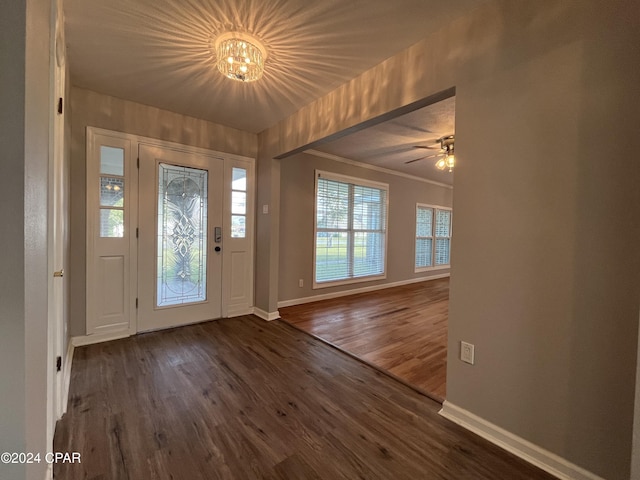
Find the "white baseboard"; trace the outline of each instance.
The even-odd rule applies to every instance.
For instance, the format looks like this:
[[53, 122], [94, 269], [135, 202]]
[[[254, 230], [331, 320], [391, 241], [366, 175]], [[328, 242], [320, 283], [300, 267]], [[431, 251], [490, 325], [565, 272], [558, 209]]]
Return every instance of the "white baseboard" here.
[[438, 279], [449, 277], [451, 273], [446, 273], [425, 277], [416, 278], [372, 286], [358, 288], [336, 292], [288, 300], [278, 302], [278, 308], [280, 308], [314, 302], [322, 300], [337, 298], [361, 293], [365, 293], [389, 288]]
[[62, 416], [67, 412], [71, 375], [71, 371], [74, 351], [75, 348], [72, 341], [68, 341], [68, 345], [67, 352], [65, 359], [65, 364], [63, 373], [62, 410]]
[[80, 336], [76, 336], [71, 338], [71, 343], [74, 347], [78, 347], [114, 340], [125, 338], [132, 336], [128, 329], [124, 331], [109, 333], [101, 333], [89, 335]]
[[568, 461], [561, 457], [499, 427], [464, 409], [445, 401], [440, 415], [484, 438], [494, 444], [557, 477], [563, 480], [605, 480], [600, 477]]
[[271, 312], [267, 312], [263, 310], [256, 307], [254, 307], [253, 310], [253, 314], [264, 320], [269, 321], [276, 320], [274, 319], [279, 319], [280, 317], [279, 311]]

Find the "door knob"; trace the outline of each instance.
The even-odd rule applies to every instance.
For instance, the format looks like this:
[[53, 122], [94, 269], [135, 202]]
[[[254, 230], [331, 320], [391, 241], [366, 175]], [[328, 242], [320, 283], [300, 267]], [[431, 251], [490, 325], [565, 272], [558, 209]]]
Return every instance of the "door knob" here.
[[53, 277], [63, 277], [64, 275], [64, 270], [58, 270], [60, 271], [56, 271], [53, 273]]

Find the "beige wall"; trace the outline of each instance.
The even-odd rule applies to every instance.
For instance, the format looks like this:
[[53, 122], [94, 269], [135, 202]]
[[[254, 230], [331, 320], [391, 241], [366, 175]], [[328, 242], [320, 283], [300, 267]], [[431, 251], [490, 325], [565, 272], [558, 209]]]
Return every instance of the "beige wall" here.
[[70, 332], [72, 336], [84, 335], [86, 303], [85, 292], [86, 268], [86, 239], [85, 235], [86, 213], [86, 127], [90, 126], [153, 138], [198, 147], [255, 158], [257, 153], [257, 135], [197, 119], [74, 87], [71, 91], [71, 118], [72, 122], [70, 191], [71, 197], [71, 219], [70, 232], [71, 252], [69, 270], [69, 277], [71, 296], [69, 305], [70, 315]]
[[[47, 0], [21, 0], [3, 6], [0, 21], [0, 42], [3, 46], [0, 56], [0, 97], [3, 107], [0, 117], [0, 143], [2, 147], [3, 174], [0, 180], [0, 211], [3, 221], [0, 236], [4, 274], [0, 278], [0, 452], [46, 452], [51, 448], [46, 442], [48, 334], [47, 319], [47, 202], [50, 100], [49, 95], [49, 58], [50, 6]], [[21, 465], [0, 463], [0, 477], [9, 479], [44, 478], [46, 464]]]
[[[452, 189], [337, 161], [310, 154], [303, 153], [281, 160], [280, 227], [279, 301], [298, 299], [419, 278], [448, 273], [449, 269], [414, 274], [415, 212], [417, 202], [443, 206], [452, 206]], [[388, 246], [387, 251], [387, 278], [382, 280], [312, 290], [313, 280], [314, 211], [315, 193], [315, 173], [316, 169], [389, 184]], [[298, 279], [304, 279], [304, 287], [298, 287]]]
[[[274, 172], [278, 167], [273, 158], [448, 88], [456, 87], [456, 133], [455, 236], [453, 241], [447, 391], [447, 401], [609, 480], [629, 479], [640, 289], [640, 177], [637, 94], [640, 3], [632, 1], [556, 0], [521, 2], [501, 0], [489, 3], [308, 106], [260, 135], [259, 171]], [[256, 301], [272, 309], [275, 271], [258, 271]], [[476, 366], [464, 365], [456, 358], [460, 339], [476, 345]], [[278, 268], [278, 242], [258, 252], [258, 263], [264, 268]], [[281, 219], [276, 216], [258, 218], [258, 237], [272, 238]], [[268, 184], [259, 195], [262, 202], [279, 202], [280, 190]]]

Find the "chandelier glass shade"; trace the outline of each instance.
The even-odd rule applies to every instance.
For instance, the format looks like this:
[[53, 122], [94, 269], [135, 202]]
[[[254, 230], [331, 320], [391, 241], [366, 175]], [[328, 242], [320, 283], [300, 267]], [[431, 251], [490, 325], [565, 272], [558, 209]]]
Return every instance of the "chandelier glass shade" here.
[[264, 67], [264, 62], [266, 58], [266, 51], [263, 45], [255, 38], [248, 34], [236, 32], [227, 32], [217, 37], [214, 44], [217, 58], [217, 68], [222, 74], [231, 79], [243, 82], [250, 82], [258, 80], [263, 75]]

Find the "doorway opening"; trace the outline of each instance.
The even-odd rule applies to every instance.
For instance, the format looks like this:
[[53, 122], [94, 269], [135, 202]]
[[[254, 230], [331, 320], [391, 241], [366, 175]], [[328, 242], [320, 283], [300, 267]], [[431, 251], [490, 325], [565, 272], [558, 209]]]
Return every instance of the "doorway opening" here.
[[[453, 90], [429, 102], [421, 102], [385, 116], [384, 120], [347, 134], [342, 133], [281, 159], [281, 218], [280, 247], [281, 253], [278, 306], [282, 318], [289, 323], [382, 370], [441, 403], [446, 396], [447, 333], [451, 242], [453, 237], [453, 168], [440, 169], [436, 164], [445, 159], [453, 164], [453, 141], [455, 134], [455, 95]], [[388, 185], [388, 214], [383, 274], [368, 281], [350, 279], [325, 286], [314, 277], [319, 270], [313, 262], [339, 262], [341, 254], [356, 261], [368, 244], [349, 246], [348, 235], [329, 240], [325, 236], [361, 222], [357, 215], [347, 218], [351, 209], [346, 195], [344, 209], [336, 199], [333, 215], [320, 216], [328, 207], [317, 197], [314, 211], [293, 198], [317, 196], [310, 181], [314, 178], [313, 171], [331, 173]], [[309, 216], [323, 223], [316, 229], [305, 220]], [[327, 218], [335, 219], [336, 227], [325, 225]]]

